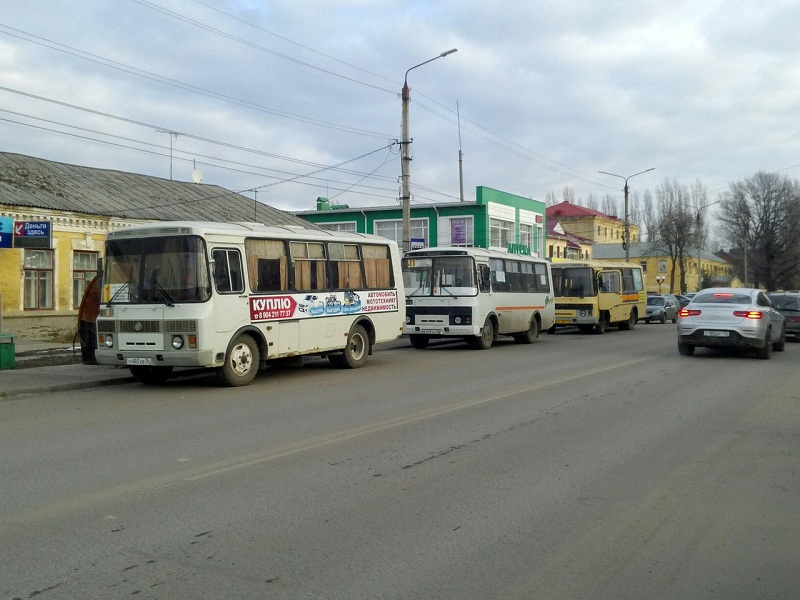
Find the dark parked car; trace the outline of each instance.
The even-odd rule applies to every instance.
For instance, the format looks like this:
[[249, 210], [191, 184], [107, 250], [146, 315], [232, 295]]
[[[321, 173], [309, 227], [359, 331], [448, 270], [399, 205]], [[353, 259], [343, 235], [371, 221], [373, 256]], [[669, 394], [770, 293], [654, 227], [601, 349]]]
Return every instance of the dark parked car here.
[[645, 322], [657, 321], [664, 324], [668, 319], [675, 323], [677, 322], [679, 308], [676, 302], [671, 296], [659, 295], [648, 295], [646, 313], [644, 317]]
[[678, 295], [676, 296], [679, 306], [679, 308], [682, 308], [688, 304], [691, 300], [691, 298], [685, 295]]
[[779, 312], [784, 316], [786, 327], [786, 334], [793, 336], [794, 341], [798, 341], [798, 336], [800, 336], [800, 294], [794, 293], [770, 293], [768, 296], [774, 307]]
[[696, 347], [709, 347], [755, 349], [759, 358], [770, 359], [772, 350], [783, 351], [785, 346], [786, 327], [783, 315], [775, 309], [766, 294], [761, 290], [749, 288], [710, 288], [698, 293], [687, 306], [681, 309], [678, 325], [678, 349], [681, 355], [692, 355]]

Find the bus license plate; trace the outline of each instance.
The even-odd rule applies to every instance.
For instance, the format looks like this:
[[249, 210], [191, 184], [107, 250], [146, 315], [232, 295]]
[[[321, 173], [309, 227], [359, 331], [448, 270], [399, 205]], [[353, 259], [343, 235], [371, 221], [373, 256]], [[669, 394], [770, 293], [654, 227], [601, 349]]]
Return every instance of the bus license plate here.
[[729, 337], [729, 332], [727, 331], [713, 331], [708, 330], [704, 331], [704, 336], [711, 337]]
[[152, 365], [152, 358], [129, 358], [125, 361], [127, 365], [146, 366]]
[[436, 329], [422, 329], [421, 332], [423, 334], [433, 334], [433, 335], [441, 333], [440, 332], [440, 331]]

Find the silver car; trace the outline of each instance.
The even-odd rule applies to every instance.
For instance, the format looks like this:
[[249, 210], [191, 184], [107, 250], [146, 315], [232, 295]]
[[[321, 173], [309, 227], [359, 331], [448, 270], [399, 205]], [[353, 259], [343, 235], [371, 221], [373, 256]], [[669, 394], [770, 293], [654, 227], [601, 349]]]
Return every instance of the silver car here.
[[645, 322], [649, 324], [652, 320], [663, 324], [670, 319], [673, 324], [677, 322], [679, 306], [676, 300], [673, 300], [673, 297], [668, 295], [647, 295], [647, 302], [646, 313], [644, 317]]
[[696, 347], [755, 349], [759, 358], [770, 359], [772, 350], [784, 351], [786, 331], [784, 318], [772, 305], [766, 294], [762, 290], [747, 288], [709, 288], [701, 291], [679, 312], [678, 331], [678, 348], [681, 355], [692, 355]]

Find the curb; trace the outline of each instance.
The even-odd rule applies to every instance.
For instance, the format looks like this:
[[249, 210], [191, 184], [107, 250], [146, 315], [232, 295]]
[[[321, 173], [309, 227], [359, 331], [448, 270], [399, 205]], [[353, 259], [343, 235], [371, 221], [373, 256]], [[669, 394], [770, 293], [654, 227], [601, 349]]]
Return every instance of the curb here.
[[21, 389], [4, 391], [0, 389], [0, 398], [8, 398], [17, 396], [30, 395], [62, 391], [76, 390], [122, 384], [132, 383], [137, 381], [134, 377], [130, 376], [116, 378], [100, 379], [76, 382], [46, 385]]

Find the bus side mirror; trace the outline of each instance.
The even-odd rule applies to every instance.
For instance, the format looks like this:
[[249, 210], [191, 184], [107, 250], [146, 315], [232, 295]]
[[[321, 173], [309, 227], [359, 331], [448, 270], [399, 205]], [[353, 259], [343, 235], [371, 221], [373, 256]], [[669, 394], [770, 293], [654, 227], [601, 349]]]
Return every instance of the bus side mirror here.
[[489, 291], [490, 289], [491, 276], [489, 267], [486, 265], [479, 265], [479, 269], [480, 287], [481, 291]]
[[103, 258], [98, 258], [97, 265], [97, 275], [98, 279], [102, 279], [103, 273]]

